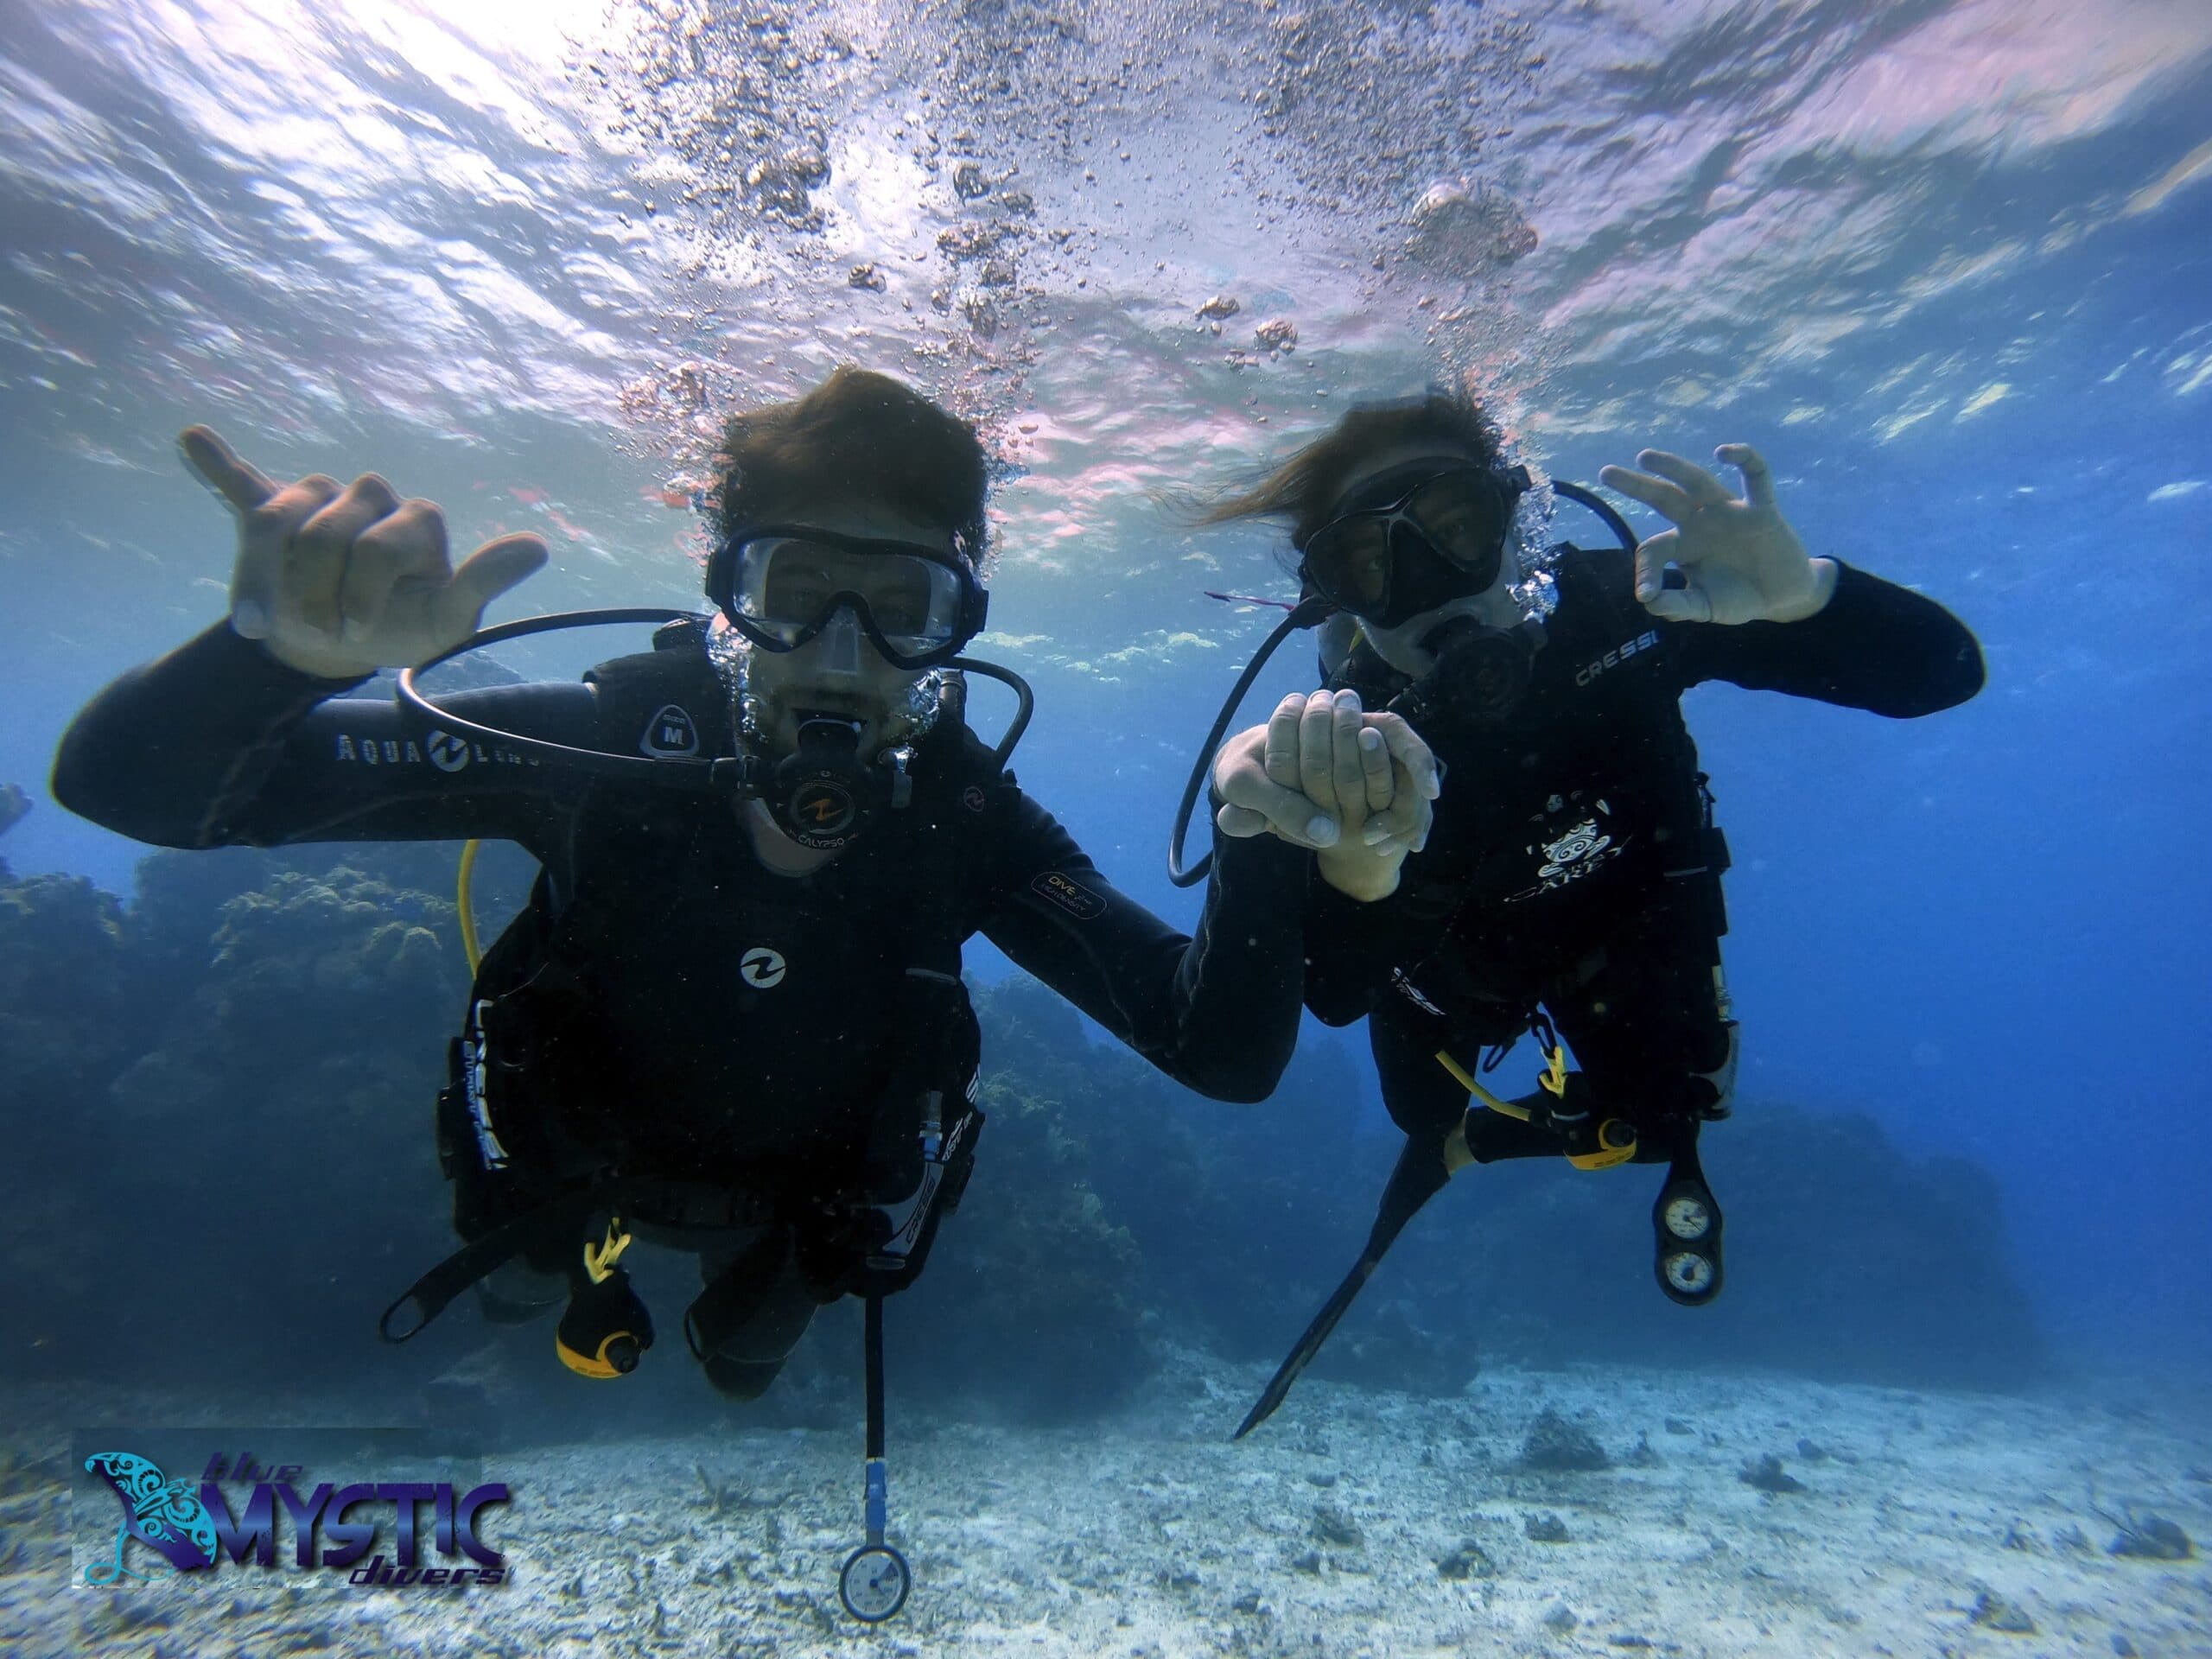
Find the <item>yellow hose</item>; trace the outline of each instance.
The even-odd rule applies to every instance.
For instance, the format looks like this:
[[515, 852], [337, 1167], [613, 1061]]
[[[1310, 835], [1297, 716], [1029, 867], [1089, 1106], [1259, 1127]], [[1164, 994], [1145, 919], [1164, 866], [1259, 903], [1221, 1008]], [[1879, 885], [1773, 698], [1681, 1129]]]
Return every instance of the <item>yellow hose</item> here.
[[1498, 1097], [1484, 1087], [1446, 1052], [1439, 1050], [1435, 1058], [1459, 1083], [1468, 1090], [1471, 1096], [1481, 1101], [1488, 1109], [1522, 1122], [1529, 1121], [1532, 1115], [1529, 1109]]
[[461, 852], [457, 880], [456, 899], [459, 925], [466, 957], [472, 977], [478, 972], [482, 955], [473, 911], [472, 896], [473, 873], [481, 842], [473, 838], [465, 842]]

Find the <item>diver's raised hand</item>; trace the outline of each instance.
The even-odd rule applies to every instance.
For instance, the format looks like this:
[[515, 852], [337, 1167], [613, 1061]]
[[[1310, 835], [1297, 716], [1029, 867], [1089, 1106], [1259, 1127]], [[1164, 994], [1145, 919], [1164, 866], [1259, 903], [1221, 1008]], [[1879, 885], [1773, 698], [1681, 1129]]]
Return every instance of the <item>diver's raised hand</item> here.
[[1267, 832], [1314, 851], [1324, 878], [1354, 898], [1378, 899], [1395, 888], [1404, 855], [1426, 842], [1440, 786], [1437, 765], [1428, 747], [1400, 716], [1364, 712], [1355, 692], [1286, 696], [1266, 726], [1250, 728], [1224, 744], [1214, 767], [1217, 824], [1225, 835], [1247, 837]]
[[[1650, 505], [1675, 525], [1641, 542], [1636, 555], [1636, 596], [1651, 614], [1675, 620], [1732, 625], [1760, 620], [1790, 621], [1810, 616], [1823, 607], [1834, 589], [1838, 569], [1832, 559], [1808, 557], [1800, 539], [1777, 508], [1770, 468], [1749, 444], [1725, 444], [1715, 452], [1718, 459], [1741, 470], [1745, 493], [1739, 499], [1713, 474], [1681, 456], [1649, 448], [1638, 453], [1636, 470], [1607, 465], [1599, 472], [1600, 483]], [[1670, 561], [1682, 570], [1687, 585], [1675, 589], [1663, 585], [1663, 571]]]
[[543, 566], [549, 555], [542, 537], [522, 532], [489, 541], [455, 569], [449, 564], [445, 524], [435, 503], [398, 498], [384, 479], [367, 474], [345, 486], [319, 474], [280, 486], [238, 454], [210, 429], [195, 424], [180, 435], [185, 462], [232, 506], [238, 521], [239, 542], [231, 588], [232, 626], [290, 667], [324, 678], [354, 678], [383, 668], [416, 665], [474, 632], [485, 606]]

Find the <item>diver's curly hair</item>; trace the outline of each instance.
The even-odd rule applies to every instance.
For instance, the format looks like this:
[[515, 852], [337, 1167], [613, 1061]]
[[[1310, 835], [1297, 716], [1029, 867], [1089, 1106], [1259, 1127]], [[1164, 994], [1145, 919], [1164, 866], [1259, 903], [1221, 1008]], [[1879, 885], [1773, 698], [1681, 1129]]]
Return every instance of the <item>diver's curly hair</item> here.
[[891, 506], [922, 522], [949, 526], [971, 562], [981, 562], [986, 539], [987, 457], [975, 429], [897, 379], [870, 371], [840, 365], [823, 384], [798, 398], [736, 416], [728, 423], [704, 511], [716, 538], [830, 499], [861, 499]]
[[1505, 445], [1500, 430], [1471, 397], [1433, 385], [1419, 397], [1354, 405], [1325, 435], [1306, 443], [1255, 485], [1214, 502], [1195, 515], [1199, 524], [1216, 524], [1249, 518], [1287, 519], [1293, 547], [1299, 547], [1328, 519], [1345, 483], [1367, 456], [1387, 448], [1433, 440], [1444, 450], [1465, 454], [1480, 466], [1502, 466]]

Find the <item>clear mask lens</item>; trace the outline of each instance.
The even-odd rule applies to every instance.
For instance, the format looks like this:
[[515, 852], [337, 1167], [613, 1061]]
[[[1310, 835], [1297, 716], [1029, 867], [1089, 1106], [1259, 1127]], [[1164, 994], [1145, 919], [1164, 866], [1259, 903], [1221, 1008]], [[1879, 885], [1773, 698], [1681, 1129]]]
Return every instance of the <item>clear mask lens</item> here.
[[1424, 485], [1406, 500], [1403, 510], [1434, 550], [1455, 564], [1471, 572], [1494, 574], [1506, 530], [1506, 499], [1503, 491], [1486, 475], [1454, 474]]
[[745, 543], [738, 549], [732, 596], [744, 619], [785, 645], [794, 645], [810, 631], [829, 626], [831, 613], [842, 607], [849, 616], [856, 599], [868, 620], [895, 650], [915, 655], [942, 646], [957, 637], [963, 607], [961, 578], [950, 566], [922, 556], [885, 550], [860, 551], [796, 537], [769, 537]]

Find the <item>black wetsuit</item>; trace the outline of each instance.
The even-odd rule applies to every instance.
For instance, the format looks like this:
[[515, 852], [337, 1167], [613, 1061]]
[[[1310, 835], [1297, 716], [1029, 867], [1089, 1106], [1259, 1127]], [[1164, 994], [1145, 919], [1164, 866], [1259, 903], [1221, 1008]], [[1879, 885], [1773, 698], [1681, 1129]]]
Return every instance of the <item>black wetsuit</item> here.
[[[755, 1190], [830, 1194], [850, 1187], [879, 1097], [899, 1079], [890, 1014], [909, 962], [900, 931], [922, 880], [949, 880], [950, 946], [977, 931], [1173, 1077], [1215, 1097], [1255, 1102], [1271, 1092], [1294, 1046], [1300, 997], [1297, 905], [1305, 855], [1272, 838], [1222, 842], [1197, 938], [1185, 937], [1120, 893], [966, 728], [935, 731], [916, 751], [913, 810], [887, 811], [864, 838], [813, 874], [793, 878], [765, 870], [726, 798], [607, 780], [413, 727], [392, 698], [344, 696], [359, 681], [322, 681], [287, 668], [223, 624], [108, 687], [78, 716], [60, 744], [52, 791], [70, 810], [137, 839], [185, 849], [339, 840], [508, 839], [543, 864], [529, 906], [486, 956], [472, 1007], [504, 999], [497, 1059], [518, 1071], [499, 1128], [517, 1166], [552, 1164], [560, 1177], [619, 1148], [623, 1161]], [[728, 696], [692, 628], [657, 635], [655, 652], [601, 665], [580, 683], [535, 683], [457, 694], [444, 705], [482, 725], [607, 753], [733, 753]], [[709, 1278], [740, 1255], [769, 1303], [737, 1357], [772, 1370], [805, 1323], [796, 1245], [783, 1239], [705, 1262]], [[464, 1237], [483, 1232], [524, 1200], [487, 1196], [462, 1179], [455, 1209]], [[954, 829], [934, 856], [917, 850], [929, 823]]]
[[[1407, 859], [1397, 893], [1377, 904], [1354, 903], [1316, 880], [1308, 908], [1306, 1002], [1321, 1020], [1339, 1026], [1370, 1014], [1370, 1039], [1388, 1109], [1414, 1141], [1437, 1147], [1465, 1114], [1469, 1095], [1435, 1058], [1443, 1050], [1472, 1072], [1484, 1047], [1516, 1039], [1541, 1007], [1566, 1039], [1580, 1067], [1578, 1103], [1637, 1126], [1639, 1161], [1669, 1161], [1694, 1144], [1697, 1119], [1719, 1104], [1733, 1041], [1719, 977], [1725, 855], [1678, 699], [1689, 686], [1716, 678], [1907, 719], [1969, 699], [1984, 680], [1979, 646], [1962, 624], [1931, 600], [1845, 566], [1824, 608], [1802, 621], [1722, 626], [1656, 620], [1632, 599], [1632, 560], [1624, 551], [1567, 550], [1555, 569], [1559, 598], [1524, 698], [1503, 725], [1421, 731], [1447, 768], [1427, 848]], [[1467, 1117], [1469, 1150], [1478, 1161], [1560, 1152], [1558, 1134], [1491, 1111]], [[1408, 683], [1363, 643], [1335, 678], [1377, 708]]]

